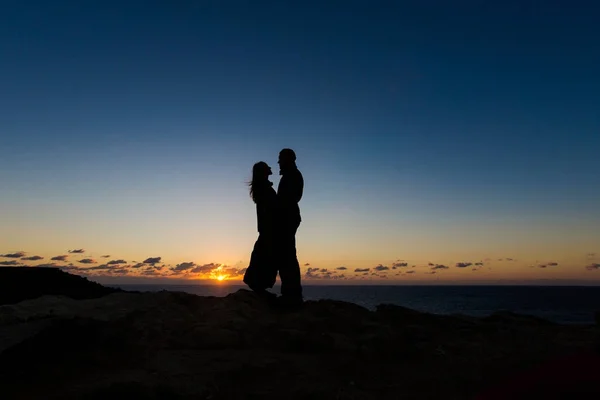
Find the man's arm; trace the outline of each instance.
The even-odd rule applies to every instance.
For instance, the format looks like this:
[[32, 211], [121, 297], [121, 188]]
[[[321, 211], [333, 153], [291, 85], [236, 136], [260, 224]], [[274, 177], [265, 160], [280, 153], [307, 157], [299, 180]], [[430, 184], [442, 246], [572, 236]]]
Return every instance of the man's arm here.
[[291, 188], [291, 192], [292, 198], [295, 203], [299, 203], [303, 195], [304, 182], [302, 174], [298, 171], [297, 176], [295, 173], [294, 178], [294, 180], [290, 183], [292, 183]]
[[296, 173], [284, 176], [280, 185], [278, 192], [278, 196], [283, 204], [296, 204], [302, 199], [304, 183], [302, 175], [299, 171]]

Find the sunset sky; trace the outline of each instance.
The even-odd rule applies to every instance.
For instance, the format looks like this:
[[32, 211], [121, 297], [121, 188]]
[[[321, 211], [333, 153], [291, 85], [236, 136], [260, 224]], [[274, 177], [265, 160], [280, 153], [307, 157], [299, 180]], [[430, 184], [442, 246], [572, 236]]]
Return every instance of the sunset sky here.
[[246, 186], [253, 163], [262, 160], [273, 166], [275, 188], [278, 182], [277, 154], [281, 148], [294, 148], [305, 180], [305, 194], [300, 204], [303, 220], [297, 235], [298, 255], [306, 281], [465, 282], [534, 282], [545, 280], [600, 284], [600, 4], [590, 1], [295, 1], [39, 1], [5, 1], [0, 7], [0, 144], [0, 265], [56, 265], [76, 273], [126, 282], [140, 279], [240, 279], [257, 236], [255, 208]]

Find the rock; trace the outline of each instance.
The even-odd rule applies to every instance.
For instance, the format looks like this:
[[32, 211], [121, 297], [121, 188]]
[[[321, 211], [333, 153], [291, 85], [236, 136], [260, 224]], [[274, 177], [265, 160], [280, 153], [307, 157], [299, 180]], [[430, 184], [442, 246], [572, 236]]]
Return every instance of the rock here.
[[107, 294], [116, 292], [121, 290], [106, 287], [94, 282], [92, 282], [81, 276], [69, 274], [57, 268], [27, 267], [0, 267], [0, 305], [5, 304], [13, 304], [24, 300], [36, 298], [45, 295], [57, 295], [66, 296], [75, 299], [85, 299], [101, 297]]
[[[276, 311], [251, 291], [241, 290], [223, 298], [197, 296], [185, 293], [164, 291], [152, 293], [111, 292], [99, 297], [76, 300], [65, 293], [82, 293], [83, 289], [63, 285], [64, 292], [39, 297], [0, 307], [0, 379], [3, 399], [19, 398], [70, 399], [90, 398], [195, 399], [332, 399], [411, 399], [432, 398], [467, 399], [530, 367], [567, 354], [587, 352], [597, 344], [599, 327], [565, 326], [530, 317], [501, 312], [487, 318], [433, 315], [391, 305], [380, 305], [374, 313], [354, 304], [331, 300], [307, 301], [301, 310], [290, 313]], [[70, 280], [71, 284], [87, 286], [86, 280]]]

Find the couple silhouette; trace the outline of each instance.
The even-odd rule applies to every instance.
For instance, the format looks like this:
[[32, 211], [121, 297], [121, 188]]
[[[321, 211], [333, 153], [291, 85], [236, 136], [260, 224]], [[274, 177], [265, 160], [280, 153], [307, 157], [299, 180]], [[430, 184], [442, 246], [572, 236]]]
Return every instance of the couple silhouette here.
[[[281, 177], [277, 192], [273, 189], [273, 184], [268, 178], [273, 173], [269, 165], [262, 161], [254, 164], [252, 171], [252, 178], [250, 184], [250, 196], [256, 205], [257, 217], [257, 226], [259, 235], [252, 252], [249, 265], [245, 273], [243, 282], [248, 285], [251, 290], [285, 308], [296, 308], [302, 305], [303, 301], [300, 268], [296, 252], [296, 243], [295, 236], [301, 221], [300, 209], [298, 204], [302, 197], [304, 185], [303, 177], [296, 164], [296, 154], [292, 149], [286, 148], [280, 151], [278, 161]], [[281, 297], [267, 290], [274, 287], [278, 272], [281, 280]]]

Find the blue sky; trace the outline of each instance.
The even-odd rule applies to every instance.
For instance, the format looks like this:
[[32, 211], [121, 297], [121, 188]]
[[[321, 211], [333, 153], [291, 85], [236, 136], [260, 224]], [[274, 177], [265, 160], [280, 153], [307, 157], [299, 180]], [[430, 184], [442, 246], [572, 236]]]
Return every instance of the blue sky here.
[[[312, 2], [186, 1], [6, 2], [0, 18], [0, 133], [3, 152], [1, 212], [10, 226], [2, 235], [6, 250], [58, 254], [76, 246], [136, 259], [158, 254], [173, 262], [245, 264], [256, 236], [254, 209], [244, 185], [253, 163], [262, 159], [274, 166], [280, 148], [293, 147], [306, 180], [306, 193], [301, 205], [305, 221], [298, 235], [300, 257], [312, 264], [370, 266], [400, 258], [448, 263], [518, 254], [525, 259], [560, 258], [574, 277], [586, 264], [575, 258], [600, 249], [600, 208], [600, 117], [600, 27], [600, 6], [590, 1], [429, 2], [347, 1]], [[517, 269], [508, 269], [497, 276], [520, 276]]]

